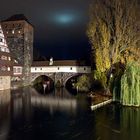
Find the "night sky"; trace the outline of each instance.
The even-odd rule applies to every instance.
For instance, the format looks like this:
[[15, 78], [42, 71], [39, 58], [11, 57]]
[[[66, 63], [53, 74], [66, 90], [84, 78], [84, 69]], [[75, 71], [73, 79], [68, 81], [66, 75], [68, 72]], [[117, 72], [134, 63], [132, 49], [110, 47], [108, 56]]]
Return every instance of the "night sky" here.
[[38, 51], [39, 49], [40, 54], [45, 56], [48, 58], [52, 56], [55, 59], [76, 59], [80, 60], [84, 59], [88, 60], [89, 59], [90, 47], [88, 40], [86, 36], [86, 29], [88, 22], [89, 15], [88, 13], [90, 0], [1, 0], [0, 9], [0, 20], [4, 20], [11, 16], [15, 14], [24, 14], [28, 19], [34, 26], [35, 27], [34, 40], [34, 49], [35, 47]]

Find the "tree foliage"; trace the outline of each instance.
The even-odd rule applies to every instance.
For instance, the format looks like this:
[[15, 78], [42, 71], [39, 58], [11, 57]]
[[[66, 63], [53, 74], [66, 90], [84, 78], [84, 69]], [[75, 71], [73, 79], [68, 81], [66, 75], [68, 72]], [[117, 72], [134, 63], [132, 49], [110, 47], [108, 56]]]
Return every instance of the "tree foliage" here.
[[140, 106], [140, 63], [136, 63], [137, 62], [133, 63], [128, 63], [124, 74], [122, 77], [121, 82], [121, 100], [120, 100], [123, 105], [136, 106]]
[[90, 88], [91, 83], [90, 85], [90, 80], [89, 76], [88, 76], [84, 74], [85, 75], [80, 76], [77, 80], [77, 81], [74, 85], [74, 89], [75, 87], [78, 91], [83, 92], [88, 92]]
[[[131, 61], [139, 61], [140, 63], [140, 17], [139, 13], [140, 5], [138, 4], [138, 0], [93, 0], [93, 3], [91, 4], [90, 13], [90, 20], [87, 32], [87, 34], [91, 43], [92, 47], [95, 51], [95, 57], [96, 69], [97, 73], [103, 73], [106, 77], [109, 71], [109, 77], [112, 71], [112, 66], [116, 63], [120, 62], [126, 65], [128, 63]], [[104, 85], [105, 85], [106, 81], [103, 81]], [[105, 86], [108, 86], [108, 82], [107, 85]]]

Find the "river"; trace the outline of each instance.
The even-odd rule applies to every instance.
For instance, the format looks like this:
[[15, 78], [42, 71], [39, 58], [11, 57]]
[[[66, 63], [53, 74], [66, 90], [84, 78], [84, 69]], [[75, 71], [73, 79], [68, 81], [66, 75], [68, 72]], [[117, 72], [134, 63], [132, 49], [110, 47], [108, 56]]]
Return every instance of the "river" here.
[[84, 95], [77, 94], [77, 95], [70, 94], [66, 89], [57, 89], [51, 93], [47, 94], [40, 94], [32, 88], [23, 88], [23, 89], [0, 91], [0, 140], [140, 140], [140, 108], [123, 107], [118, 104], [110, 104], [96, 110], [92, 111], [90, 108], [90, 100]]

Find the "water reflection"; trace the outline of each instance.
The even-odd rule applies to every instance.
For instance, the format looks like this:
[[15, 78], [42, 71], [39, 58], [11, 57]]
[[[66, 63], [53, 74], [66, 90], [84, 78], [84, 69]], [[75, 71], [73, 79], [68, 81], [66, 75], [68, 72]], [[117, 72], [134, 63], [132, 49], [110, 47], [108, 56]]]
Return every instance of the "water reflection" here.
[[12, 115], [12, 119], [15, 120], [20, 116], [24, 116], [25, 121], [26, 120], [30, 120], [32, 115], [31, 108], [31, 99], [30, 88], [21, 88], [23, 89], [12, 90], [11, 93], [11, 101], [12, 113], [11, 111]]
[[7, 140], [8, 135], [9, 131], [10, 123], [10, 90], [6, 90], [4, 91], [0, 91], [0, 140]]
[[77, 101], [66, 89], [62, 88], [56, 88], [55, 91], [52, 92], [48, 94], [40, 94], [34, 89], [31, 90], [31, 102], [32, 106], [37, 107], [47, 108], [49, 109], [51, 114], [55, 111], [64, 111], [68, 113], [75, 113], [77, 105]]
[[30, 139], [39, 140], [37, 139], [44, 140], [44, 139], [51, 140], [87, 140], [121, 140], [125, 139], [130, 140], [139, 140], [140, 134], [139, 135], [140, 125], [140, 108], [123, 107], [117, 104], [111, 104], [91, 112], [88, 100], [86, 96], [80, 95], [74, 96], [68, 92], [64, 89], [57, 89], [53, 92], [49, 94], [40, 94], [35, 90], [31, 88], [26, 88], [10, 91], [0, 92], [0, 140], [32, 140]]

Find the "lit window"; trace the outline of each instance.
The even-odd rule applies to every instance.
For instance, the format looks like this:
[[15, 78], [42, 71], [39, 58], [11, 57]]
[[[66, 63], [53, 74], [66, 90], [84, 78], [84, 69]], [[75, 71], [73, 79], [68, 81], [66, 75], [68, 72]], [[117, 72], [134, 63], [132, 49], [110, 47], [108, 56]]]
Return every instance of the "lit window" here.
[[13, 72], [16, 73], [16, 68], [13, 68]]
[[5, 48], [5, 52], [8, 52], [9, 54], [9, 49], [7, 48]]
[[16, 60], [13, 61], [16, 63], [18, 63], [18, 61]]
[[1, 69], [2, 71], [6, 71], [7, 67], [6, 69], [6, 66], [2, 66]]
[[21, 32], [19, 29], [18, 33], [20, 34]]
[[21, 69], [19, 68], [17, 68], [17, 73], [20, 73], [21, 71]]
[[8, 57], [8, 60], [11, 61], [11, 57]]
[[3, 60], [7, 60], [7, 56], [2, 55], [1, 58]]
[[6, 50], [2, 47], [1, 50], [3, 52]]
[[16, 31], [12, 30], [12, 34], [16, 33], [14, 32]]
[[10, 67], [8, 67], [7, 70], [10, 71]]

